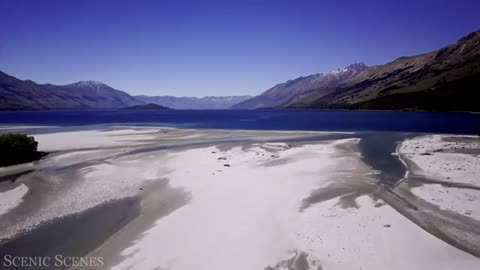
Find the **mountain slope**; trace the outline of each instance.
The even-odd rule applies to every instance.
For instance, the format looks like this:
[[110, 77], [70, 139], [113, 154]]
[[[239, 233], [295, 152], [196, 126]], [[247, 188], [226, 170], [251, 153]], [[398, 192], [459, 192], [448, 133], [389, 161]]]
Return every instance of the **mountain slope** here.
[[287, 82], [275, 85], [275, 86], [259, 95], [236, 105], [231, 108], [244, 109], [263, 108], [276, 107], [290, 100], [311, 90], [321, 88], [332, 87], [354, 76], [368, 67], [362, 63], [355, 63], [343, 69], [330, 72], [316, 74], [287, 81]]
[[466, 36], [454, 44], [432, 52], [412, 57], [402, 57], [384, 65], [370, 67], [335, 87], [319, 88], [298, 96], [282, 105], [289, 108], [337, 108], [360, 109], [402, 109], [425, 110], [457, 110], [480, 111], [480, 104], [477, 100], [480, 96], [480, 30]]
[[237, 96], [215, 97], [209, 96], [201, 98], [193, 97], [185, 97], [163, 96], [135, 96], [135, 98], [146, 103], [153, 103], [174, 109], [227, 109], [234, 105], [244, 101], [252, 97], [250, 96]]
[[66, 89], [70, 92], [74, 92], [89, 100], [93, 97], [95, 103], [87, 104], [91, 107], [118, 108], [129, 106], [140, 105], [144, 103], [137, 100], [128, 94], [122, 91], [113, 88], [107, 85], [100, 82], [94, 81], [81, 81], [76, 83], [68, 85], [62, 86], [62, 88]]
[[102, 83], [90, 81], [85, 81], [63, 86], [59, 86], [48, 84], [38, 84], [32, 81], [28, 80], [23, 81], [0, 71], [0, 110], [48, 109], [98, 109], [117, 108], [136, 105], [143, 104], [126, 93], [112, 88]]

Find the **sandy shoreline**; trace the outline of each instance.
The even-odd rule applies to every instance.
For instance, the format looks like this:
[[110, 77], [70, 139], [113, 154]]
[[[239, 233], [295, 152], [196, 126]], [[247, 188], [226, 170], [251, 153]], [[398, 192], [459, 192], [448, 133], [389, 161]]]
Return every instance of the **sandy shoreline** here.
[[405, 199], [411, 206], [420, 210], [414, 211], [403, 211], [404, 215], [419, 225], [445, 241], [478, 257], [480, 256], [480, 241], [478, 237], [480, 233], [480, 206], [477, 201], [480, 197], [480, 154], [480, 136], [431, 135], [429, 136], [419, 136], [402, 142], [399, 148], [399, 155], [406, 163], [409, 169], [409, 173], [397, 187], [394, 192]]
[[[453, 233], [454, 227], [429, 229], [407, 206], [396, 203], [386, 192], [381, 176], [383, 172], [371, 168], [359, 143], [378, 138], [368, 134], [303, 132], [190, 130], [159, 128], [118, 127], [100, 130], [36, 134], [41, 150], [54, 152], [41, 161], [13, 168], [0, 168], [0, 177], [26, 171], [13, 182], [0, 182], [0, 246], [12, 247], [17, 235], [27, 235], [55, 219], [60, 227], [63, 219], [85, 214], [84, 219], [117, 229], [104, 232], [106, 239], [98, 243], [84, 235], [77, 236], [96, 248], [87, 255], [105, 257], [104, 269], [431, 269], [475, 269], [480, 267], [480, 259], [472, 255], [480, 245], [480, 234], [475, 236], [476, 230], [466, 231], [468, 246], [462, 247], [454, 243], [464, 238]], [[478, 190], [457, 185], [480, 186], [480, 158], [476, 151], [479, 138], [444, 136], [415, 137], [404, 141], [396, 150], [409, 169], [404, 181], [391, 191], [420, 208], [417, 212], [441, 210], [433, 213], [443, 219], [453, 213], [466, 217], [461, 226], [471, 226], [479, 221]], [[129, 214], [128, 223], [119, 227], [97, 216], [89, 218], [87, 214], [92, 209], [129, 198], [138, 202], [139, 212]], [[419, 183], [418, 176], [436, 181], [450, 180], [445, 183]], [[452, 137], [459, 144], [460, 154], [444, 143], [452, 144]], [[458, 173], [443, 167], [466, 167]], [[448, 239], [437, 236], [438, 232], [446, 234]], [[165, 144], [179, 147], [164, 148]], [[418, 143], [425, 148], [416, 148]]]

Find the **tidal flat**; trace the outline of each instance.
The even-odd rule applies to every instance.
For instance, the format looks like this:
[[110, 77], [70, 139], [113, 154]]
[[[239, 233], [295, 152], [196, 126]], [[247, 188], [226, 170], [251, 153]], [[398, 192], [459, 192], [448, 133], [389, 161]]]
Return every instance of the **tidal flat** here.
[[87, 256], [102, 257], [104, 264], [94, 269], [268, 269], [315, 270], [346, 269], [480, 269], [480, 136], [383, 132], [254, 131], [240, 130], [186, 129], [158, 127], [104, 126], [77, 129], [45, 128], [34, 135], [41, 151], [49, 151], [49, 155], [36, 162], [0, 168], [0, 242], [0, 255], [29, 256]]

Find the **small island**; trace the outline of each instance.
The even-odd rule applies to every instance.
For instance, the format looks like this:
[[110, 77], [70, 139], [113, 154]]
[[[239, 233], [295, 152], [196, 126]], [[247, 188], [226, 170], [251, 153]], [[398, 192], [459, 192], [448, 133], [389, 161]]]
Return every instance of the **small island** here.
[[35, 141], [34, 137], [21, 134], [4, 134], [0, 136], [0, 167], [20, 164], [37, 160], [38, 160], [49, 153], [41, 152], [37, 151], [38, 142]]
[[156, 104], [152, 103], [147, 103], [149, 104], [131, 106], [122, 108], [124, 110], [170, 110], [170, 108]]

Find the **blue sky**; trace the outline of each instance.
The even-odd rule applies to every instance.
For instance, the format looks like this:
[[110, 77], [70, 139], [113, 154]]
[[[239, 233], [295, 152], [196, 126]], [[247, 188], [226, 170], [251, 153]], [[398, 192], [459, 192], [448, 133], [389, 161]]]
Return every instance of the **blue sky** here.
[[402, 56], [423, 53], [454, 42], [467, 33], [480, 29], [480, 1], [451, 1], [443, 0], [429, 1], [393, 0], [347, 1], [269, 1], [263, 0], [225, 1], [147, 1], [31, 0], [0, 0], [0, 70], [22, 79], [31, 79], [40, 83], [66, 84], [81, 80], [97, 80], [133, 94], [191, 96], [257, 94], [280, 82], [304, 75], [341, 68], [354, 62], [362, 61], [369, 65], [381, 64]]

